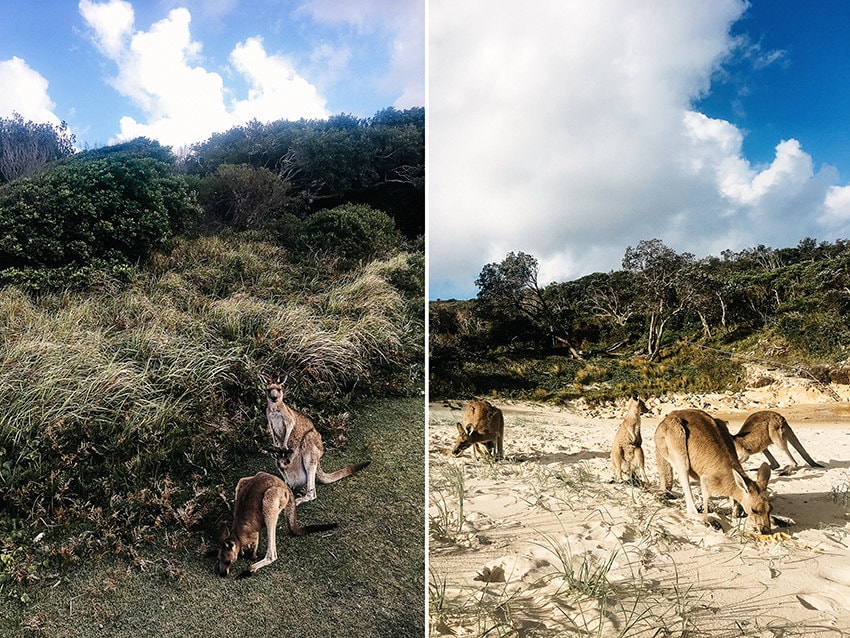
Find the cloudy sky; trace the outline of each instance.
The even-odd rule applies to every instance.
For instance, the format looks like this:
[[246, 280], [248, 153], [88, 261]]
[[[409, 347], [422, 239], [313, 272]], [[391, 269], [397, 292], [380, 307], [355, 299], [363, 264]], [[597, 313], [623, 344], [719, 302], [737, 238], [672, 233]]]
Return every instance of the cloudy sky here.
[[485, 263], [500, 261], [510, 251], [524, 251], [539, 258], [542, 282], [570, 280], [591, 272], [619, 269], [626, 247], [657, 237], [679, 252], [688, 251], [700, 257], [762, 244], [775, 247], [795, 246], [804, 236], [824, 240], [850, 237], [850, 11], [844, 1], [740, 0], [582, 0], [524, 2], [500, 0], [429, 0], [429, 298], [470, 298], [478, 292], [473, 283]]
[[255, 118], [261, 121], [326, 117], [340, 112], [367, 117], [386, 107], [406, 108], [424, 105], [424, 0], [40, 0], [36, 2], [0, 1], [0, 117], [16, 112], [33, 121], [67, 122], [80, 146], [94, 147], [142, 135], [179, 147]]

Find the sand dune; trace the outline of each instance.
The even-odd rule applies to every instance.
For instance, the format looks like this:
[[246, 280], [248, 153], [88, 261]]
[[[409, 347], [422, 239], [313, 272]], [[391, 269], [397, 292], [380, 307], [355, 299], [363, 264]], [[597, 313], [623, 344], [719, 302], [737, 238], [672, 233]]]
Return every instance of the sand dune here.
[[[431, 635], [487, 636], [850, 636], [850, 388], [780, 378], [768, 386], [736, 394], [651, 398], [651, 413], [643, 417], [642, 428], [650, 488], [611, 482], [610, 446], [625, 409], [625, 402], [602, 409], [577, 404], [568, 408], [492, 401], [505, 411], [505, 461], [474, 461], [470, 451], [458, 459], [449, 455], [463, 403], [431, 404], [429, 413], [430, 523], [429, 564]], [[732, 517], [725, 499], [714, 500], [716, 529], [686, 516], [683, 499], [667, 500], [658, 494], [653, 433], [663, 414], [681, 407], [698, 407], [727, 420], [734, 433], [750, 412], [772, 408], [784, 414], [811, 456], [826, 466], [772, 475], [773, 513], [788, 524], [770, 541], [757, 541], [744, 532], [742, 521]], [[743, 465], [753, 473], [765, 458], [760, 453]], [[784, 466], [785, 456], [773, 449], [775, 458]]]

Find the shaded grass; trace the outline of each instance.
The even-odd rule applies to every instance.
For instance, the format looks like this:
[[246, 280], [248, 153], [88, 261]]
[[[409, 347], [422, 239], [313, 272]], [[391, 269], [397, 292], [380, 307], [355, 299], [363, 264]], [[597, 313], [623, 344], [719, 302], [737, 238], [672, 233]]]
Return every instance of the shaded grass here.
[[[97, 636], [179, 635], [230, 636], [422, 636], [424, 629], [424, 405], [419, 399], [393, 399], [369, 403], [357, 410], [346, 451], [328, 450], [323, 457], [323, 468], [330, 470], [369, 458], [373, 463], [360, 473], [329, 486], [319, 486], [319, 498], [298, 508], [302, 523], [338, 522], [338, 529], [297, 539], [284, 533], [286, 523], [279, 523], [278, 561], [246, 580], [222, 579], [214, 574], [214, 559], [204, 557], [204, 548], [213, 542], [217, 520], [207, 520], [189, 545], [175, 551], [164, 538], [138, 552], [134, 559], [107, 557], [64, 569], [30, 589], [30, 605], [0, 602], [0, 635]], [[233, 489], [238, 478], [260, 470], [275, 471], [269, 456], [245, 456], [226, 475], [221, 487], [229, 502], [218, 505], [219, 518], [229, 521]], [[265, 535], [261, 536], [260, 553], [265, 549]]]

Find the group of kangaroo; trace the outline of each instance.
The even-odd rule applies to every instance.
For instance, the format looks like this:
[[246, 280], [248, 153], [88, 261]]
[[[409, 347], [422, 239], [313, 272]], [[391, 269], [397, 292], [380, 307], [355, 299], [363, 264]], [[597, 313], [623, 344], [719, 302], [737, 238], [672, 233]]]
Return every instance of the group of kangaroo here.
[[[333, 483], [366, 467], [369, 462], [350, 465], [331, 473], [324, 472], [319, 463], [324, 450], [322, 439], [313, 422], [307, 415], [288, 406], [284, 401], [284, 386], [279, 382], [261, 376], [261, 381], [265, 386], [267, 423], [272, 442], [273, 455], [281, 477], [261, 471], [252, 477], [241, 478], [236, 485], [232, 527], [223, 530], [218, 551], [218, 574], [223, 577], [227, 576], [232, 565], [244, 553], [250, 553], [252, 560], [256, 558], [260, 531], [265, 527], [267, 536], [267, 550], [264, 558], [251, 564], [238, 578], [250, 577], [259, 569], [277, 560], [276, 543], [276, 527], [280, 513], [284, 513], [291, 534], [298, 536], [335, 528], [336, 523], [302, 526], [296, 517], [296, 505], [316, 499], [316, 481], [323, 484]], [[296, 498], [292, 490], [304, 488], [304, 494]]]
[[[767, 449], [772, 444], [782, 450], [793, 467], [798, 466], [788, 447], [793, 446], [811, 467], [820, 467], [805, 450], [782, 415], [773, 411], [760, 411], [750, 415], [736, 435], [730, 434], [727, 423], [699, 409], [672, 410], [659, 424], [654, 435], [660, 487], [666, 494], [672, 487], [674, 472], [682, 486], [687, 512], [690, 516], [704, 520], [709, 510], [709, 499], [713, 496], [727, 496], [732, 500], [734, 514], [740, 515], [742, 507], [747, 515], [747, 523], [755, 533], [768, 534], [771, 528], [771, 505], [767, 496], [767, 486], [772, 470], [781, 466]], [[486, 401], [473, 401], [464, 411], [452, 453], [456, 457], [472, 445], [476, 460], [480, 449], [499, 459], [503, 456], [504, 420], [502, 411]], [[629, 479], [639, 478], [648, 486], [640, 429], [641, 415], [648, 411], [644, 402], [634, 393], [630, 398], [626, 414], [614, 438], [611, 454], [614, 481], [620, 481], [625, 473]], [[762, 464], [754, 481], [747, 476], [741, 464], [754, 454], [763, 452], [768, 461]], [[690, 485], [690, 479], [699, 479], [703, 498], [703, 515], [698, 511]]]

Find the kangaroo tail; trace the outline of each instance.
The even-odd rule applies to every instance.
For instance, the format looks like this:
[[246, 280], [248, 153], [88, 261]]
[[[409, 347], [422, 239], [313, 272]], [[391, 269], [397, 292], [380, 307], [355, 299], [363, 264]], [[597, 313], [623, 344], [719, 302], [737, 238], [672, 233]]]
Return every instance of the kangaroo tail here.
[[815, 461], [814, 461], [804, 448], [801, 443], [785, 420], [783, 420], [785, 426], [784, 430], [789, 443], [798, 451], [806, 462], [812, 467], [825, 467]]
[[318, 524], [314, 525], [302, 526], [297, 519], [294, 499], [290, 499], [284, 508], [284, 512], [289, 528], [291, 535], [296, 536], [302, 536], [313, 533], [329, 530], [337, 527], [338, 523]]
[[823, 465], [816, 462], [812, 458], [805, 450], [802, 445], [796, 437], [792, 434], [789, 438], [789, 441], [792, 445], [801, 455], [810, 467], [824, 467]]
[[349, 465], [337, 471], [329, 473], [325, 473], [320, 466], [317, 468], [316, 477], [317, 481], [322, 484], [329, 484], [351, 475], [361, 470], [369, 465], [372, 461], [367, 461], [362, 463]]

